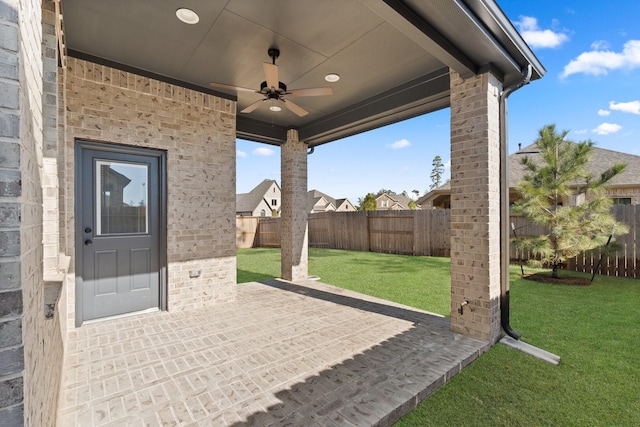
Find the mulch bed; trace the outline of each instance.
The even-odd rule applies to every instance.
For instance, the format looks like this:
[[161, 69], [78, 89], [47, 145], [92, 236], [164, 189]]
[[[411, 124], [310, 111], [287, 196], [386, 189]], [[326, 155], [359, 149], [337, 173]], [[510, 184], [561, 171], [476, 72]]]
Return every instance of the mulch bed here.
[[536, 273], [522, 276], [524, 279], [529, 280], [540, 282], [556, 284], [564, 285], [577, 286], [587, 286], [591, 284], [591, 280], [587, 278], [582, 277], [562, 276], [559, 278], [555, 278], [551, 277], [550, 273]]

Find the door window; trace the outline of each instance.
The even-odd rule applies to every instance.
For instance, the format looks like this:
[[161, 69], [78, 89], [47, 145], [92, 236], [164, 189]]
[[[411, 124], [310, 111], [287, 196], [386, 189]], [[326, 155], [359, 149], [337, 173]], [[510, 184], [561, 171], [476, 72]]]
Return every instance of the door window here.
[[96, 170], [96, 191], [97, 234], [102, 236], [116, 234], [148, 234], [148, 164], [126, 163], [101, 160], [96, 160], [95, 164]]

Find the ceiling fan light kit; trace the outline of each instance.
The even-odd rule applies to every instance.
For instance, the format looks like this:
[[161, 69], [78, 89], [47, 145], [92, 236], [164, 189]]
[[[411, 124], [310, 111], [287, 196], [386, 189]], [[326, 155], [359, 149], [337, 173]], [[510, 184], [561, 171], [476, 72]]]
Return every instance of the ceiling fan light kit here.
[[300, 89], [289, 90], [285, 84], [279, 81], [279, 71], [278, 66], [274, 63], [281, 53], [278, 48], [268, 48], [268, 54], [272, 61], [271, 63], [263, 63], [263, 70], [265, 75], [265, 79], [260, 85], [260, 89], [257, 90], [225, 84], [213, 82], [210, 84], [212, 87], [240, 92], [252, 92], [261, 94], [264, 98], [253, 103], [239, 112], [244, 113], [250, 113], [255, 110], [265, 101], [270, 101], [269, 110], [276, 112], [283, 109], [274, 103], [283, 103], [288, 110], [301, 117], [310, 114], [306, 110], [285, 97], [308, 96], [320, 96], [331, 95], [333, 92], [330, 87], [323, 87]]

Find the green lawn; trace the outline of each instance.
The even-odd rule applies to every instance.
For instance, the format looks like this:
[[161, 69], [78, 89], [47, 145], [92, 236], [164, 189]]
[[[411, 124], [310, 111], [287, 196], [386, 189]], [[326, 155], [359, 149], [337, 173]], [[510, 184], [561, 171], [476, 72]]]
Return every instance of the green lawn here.
[[[511, 269], [511, 326], [523, 335], [522, 340], [562, 356], [561, 366], [554, 366], [504, 346], [496, 345], [400, 421], [396, 426], [640, 426], [640, 280], [597, 277], [593, 284], [585, 287], [553, 285], [523, 280], [519, 276], [519, 267]], [[449, 316], [449, 259], [392, 255], [332, 250], [309, 249], [310, 274], [321, 276], [321, 281]], [[238, 250], [238, 282], [279, 277], [280, 255], [277, 249]]]
[[[320, 277], [322, 282], [326, 283], [441, 314], [449, 315], [450, 299], [449, 291], [450, 263], [449, 258], [416, 257], [375, 253], [309, 248], [309, 273]], [[238, 283], [280, 277], [280, 253], [278, 249], [256, 248], [238, 250]]]

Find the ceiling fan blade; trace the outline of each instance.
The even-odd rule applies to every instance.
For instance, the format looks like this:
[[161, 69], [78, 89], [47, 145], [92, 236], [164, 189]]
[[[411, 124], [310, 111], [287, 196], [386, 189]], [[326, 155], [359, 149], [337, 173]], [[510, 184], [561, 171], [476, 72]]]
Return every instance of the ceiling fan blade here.
[[278, 66], [274, 64], [268, 63], [263, 63], [263, 67], [268, 88], [273, 88], [277, 90], [279, 87], [279, 83]]
[[287, 92], [286, 94], [292, 96], [318, 96], [333, 95], [332, 87], [319, 87], [317, 88], [295, 89]]
[[294, 103], [291, 101], [284, 99], [280, 99], [284, 104], [286, 108], [287, 108], [294, 113], [299, 116], [302, 117], [308, 114], [308, 112], [298, 105]]
[[229, 90], [243, 92], [257, 92], [256, 90], [247, 88], [229, 85], [215, 82], [211, 82], [209, 86], [216, 88]]
[[249, 113], [253, 111], [259, 107], [261, 103], [262, 103], [266, 100], [265, 99], [261, 99], [251, 104], [242, 110], [241, 109], [241, 113]]

